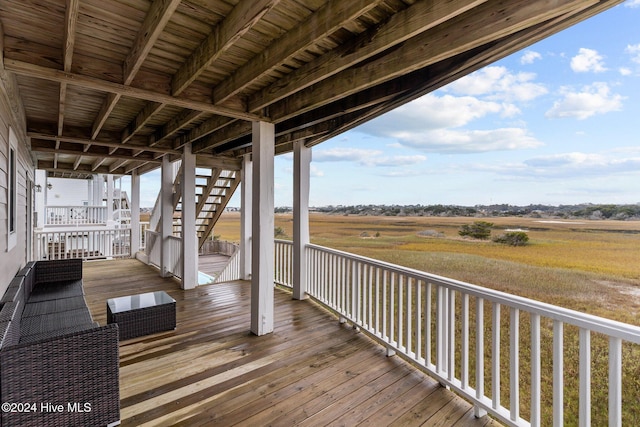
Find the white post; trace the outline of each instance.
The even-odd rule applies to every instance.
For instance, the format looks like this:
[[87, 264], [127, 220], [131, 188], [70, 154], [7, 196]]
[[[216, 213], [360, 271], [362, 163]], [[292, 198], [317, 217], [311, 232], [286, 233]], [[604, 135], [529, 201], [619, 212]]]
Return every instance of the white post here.
[[198, 247], [196, 227], [196, 157], [191, 150], [191, 143], [187, 143], [183, 148], [181, 186], [182, 184], [182, 235], [181, 239], [183, 268], [182, 279], [182, 289], [194, 289], [198, 284]]
[[243, 280], [250, 280], [251, 276], [251, 233], [252, 223], [251, 219], [252, 205], [252, 166], [251, 155], [247, 153], [243, 158], [241, 176], [241, 224], [240, 263], [240, 278]]
[[43, 170], [35, 170], [35, 180], [36, 188], [39, 188], [39, 191], [36, 191], [35, 196], [36, 225], [36, 229], [41, 229], [45, 226], [46, 208], [46, 200], [47, 188], [46, 186], [47, 182], [46, 178], [47, 172]]
[[114, 226], [113, 215], [113, 200], [114, 190], [113, 175], [109, 174], [107, 177], [107, 192], [106, 196], [107, 210], [107, 226]]
[[131, 213], [131, 257], [135, 258], [141, 244], [140, 239], [140, 178], [137, 170], [133, 170], [131, 177], [131, 207], [130, 205]]
[[104, 189], [104, 178], [102, 174], [95, 174], [93, 182], [93, 192], [92, 197], [93, 195], [92, 204], [95, 206], [102, 206], [103, 197]]
[[160, 221], [161, 255], [161, 276], [164, 277], [170, 276], [171, 269], [169, 268], [170, 260], [170, 252], [168, 239], [173, 233], [172, 227], [173, 219], [173, 199], [172, 164], [170, 163], [167, 155], [162, 157], [161, 174], [161, 187], [160, 191], [161, 195], [160, 206], [161, 212]]
[[251, 332], [259, 336], [273, 332], [274, 316], [274, 167], [275, 127], [272, 123], [260, 122], [253, 122], [252, 131], [253, 176], [252, 181], [252, 253]]
[[299, 300], [306, 299], [306, 268], [305, 249], [309, 242], [309, 204], [311, 149], [305, 146], [302, 141], [297, 141], [294, 145], [294, 226], [293, 235], [294, 233], [293, 247], [293, 298]]

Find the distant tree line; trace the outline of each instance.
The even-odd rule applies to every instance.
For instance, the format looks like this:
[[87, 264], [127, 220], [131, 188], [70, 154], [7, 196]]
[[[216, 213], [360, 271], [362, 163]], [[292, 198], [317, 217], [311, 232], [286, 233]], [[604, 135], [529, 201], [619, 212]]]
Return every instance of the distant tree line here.
[[[631, 205], [597, 204], [562, 205], [558, 206], [542, 205], [515, 206], [506, 204], [466, 206], [435, 204], [437, 205], [343, 205], [318, 207], [312, 208], [313, 211], [339, 215], [395, 216], [430, 216], [453, 217], [510, 217], [514, 216], [540, 218], [581, 219], [597, 220], [602, 219], [625, 220], [640, 220], [640, 203]], [[288, 212], [291, 208], [277, 208], [275, 212]]]

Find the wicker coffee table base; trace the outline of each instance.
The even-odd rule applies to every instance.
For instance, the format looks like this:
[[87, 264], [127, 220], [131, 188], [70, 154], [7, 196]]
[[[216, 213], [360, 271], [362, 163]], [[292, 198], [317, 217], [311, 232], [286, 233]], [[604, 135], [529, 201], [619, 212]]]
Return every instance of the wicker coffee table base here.
[[174, 329], [176, 328], [176, 307], [175, 302], [148, 307], [134, 309], [127, 311], [112, 313], [108, 303], [107, 306], [107, 323], [117, 323], [119, 328], [119, 340], [124, 340]]

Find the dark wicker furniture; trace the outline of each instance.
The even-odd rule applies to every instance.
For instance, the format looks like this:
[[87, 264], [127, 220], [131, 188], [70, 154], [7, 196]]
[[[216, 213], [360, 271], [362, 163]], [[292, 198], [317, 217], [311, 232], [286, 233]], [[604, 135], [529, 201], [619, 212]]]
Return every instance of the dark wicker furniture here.
[[163, 291], [158, 291], [142, 294], [115, 298], [107, 300], [107, 324], [117, 323], [119, 327], [120, 340], [124, 340], [140, 336], [147, 335], [163, 331], [176, 329], [176, 307], [175, 300]]
[[103, 426], [119, 424], [120, 416], [119, 383], [119, 350], [117, 325], [100, 326], [92, 320], [84, 298], [82, 283], [82, 259], [67, 259], [63, 260], [31, 262], [13, 279], [0, 302], [0, 401], [11, 406], [4, 406], [0, 418], [1, 426]]

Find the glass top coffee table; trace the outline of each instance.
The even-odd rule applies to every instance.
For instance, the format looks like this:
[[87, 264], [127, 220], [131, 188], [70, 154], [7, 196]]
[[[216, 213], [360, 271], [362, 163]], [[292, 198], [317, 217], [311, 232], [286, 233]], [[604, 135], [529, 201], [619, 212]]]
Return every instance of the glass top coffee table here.
[[176, 301], [163, 291], [154, 292], [108, 299], [107, 302], [107, 323], [117, 323], [119, 328], [120, 340], [124, 340], [154, 333], [175, 329], [176, 325]]

